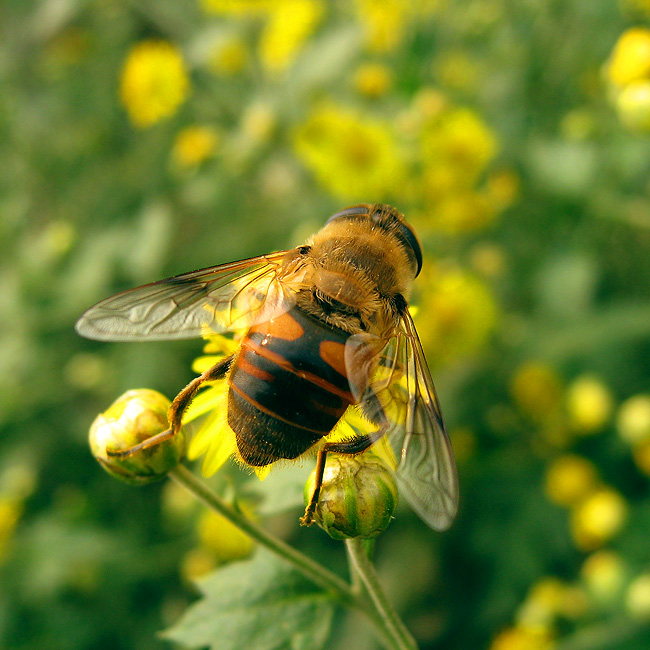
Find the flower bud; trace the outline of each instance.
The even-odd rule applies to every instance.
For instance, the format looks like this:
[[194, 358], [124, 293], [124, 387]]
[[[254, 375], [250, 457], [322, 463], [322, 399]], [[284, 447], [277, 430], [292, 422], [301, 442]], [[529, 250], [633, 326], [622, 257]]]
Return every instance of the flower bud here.
[[[382, 459], [372, 453], [365, 453], [358, 456], [331, 454], [327, 456], [319, 498], [314, 517], [315, 522], [334, 539], [357, 538], [374, 538], [386, 529], [390, 521], [397, 502], [397, 490], [392, 470]], [[310, 476], [305, 486], [305, 498], [307, 503], [314, 491], [315, 483], [315, 470]]]
[[153, 390], [145, 389], [129, 390], [119, 398], [103, 413], [97, 416], [90, 429], [89, 440], [92, 453], [108, 473], [131, 484], [145, 484], [161, 479], [178, 464], [184, 452], [185, 444], [185, 437], [182, 431], [173, 437], [124, 457], [110, 456], [108, 452], [127, 450], [168, 429], [167, 412], [171, 402], [163, 395]]

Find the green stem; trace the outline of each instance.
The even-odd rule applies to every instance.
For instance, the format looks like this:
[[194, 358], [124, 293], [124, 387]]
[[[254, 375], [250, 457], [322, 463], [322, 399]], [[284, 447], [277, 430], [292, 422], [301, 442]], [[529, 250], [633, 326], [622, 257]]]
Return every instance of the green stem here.
[[179, 465], [169, 472], [170, 477], [187, 489], [206, 505], [213, 510], [222, 515], [255, 541], [289, 562], [326, 591], [334, 592], [339, 599], [349, 606], [357, 607], [358, 603], [348, 584], [336, 575], [321, 565], [279, 539], [271, 535], [252, 521], [232, 508], [189, 470], [184, 465]]
[[367, 556], [362, 540], [356, 539], [346, 539], [346, 546], [351, 563], [364, 585], [368, 595], [384, 624], [385, 628], [397, 644], [397, 648], [401, 650], [417, 650], [417, 644], [387, 597], [381, 586], [374, 566]]
[[[383, 645], [389, 650], [418, 650], [391, 605], [383, 595], [383, 599], [399, 622], [411, 644], [404, 643], [400, 635], [395, 633], [391, 622], [392, 618], [386, 617], [376, 605], [370, 589], [365, 585], [364, 572], [359, 569], [358, 574], [371, 597], [370, 602], [374, 607], [369, 608], [367, 600], [363, 594], [355, 593], [349, 584], [321, 565], [269, 533], [231, 507], [183, 465], [179, 465], [168, 473], [170, 477], [190, 492], [208, 507], [223, 516], [258, 543], [287, 561], [315, 583], [334, 595], [343, 605], [359, 611], [365, 615], [373, 625]], [[366, 556], [366, 560], [374, 575], [374, 569]]]

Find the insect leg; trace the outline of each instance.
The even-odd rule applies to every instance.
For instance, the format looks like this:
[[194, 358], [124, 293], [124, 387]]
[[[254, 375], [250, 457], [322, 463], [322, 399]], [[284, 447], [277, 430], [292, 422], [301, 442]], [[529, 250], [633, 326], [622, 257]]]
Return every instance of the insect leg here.
[[173, 438], [181, 429], [183, 414], [200, 388], [205, 382], [217, 380], [223, 377], [229, 369], [235, 354], [222, 360], [193, 380], [184, 388], [180, 391], [173, 401], [168, 411], [168, 420], [170, 428], [143, 441], [135, 446], [122, 450], [106, 450], [107, 457], [124, 458]]
[[301, 525], [309, 526], [312, 525], [314, 515], [319, 498], [322, 485], [327, 453], [331, 452], [336, 453], [352, 455], [360, 454], [365, 451], [384, 435], [387, 429], [387, 424], [376, 431], [367, 435], [363, 435], [344, 441], [328, 443], [324, 443], [318, 452], [316, 468], [315, 486], [309, 503], [302, 518], [300, 519]]

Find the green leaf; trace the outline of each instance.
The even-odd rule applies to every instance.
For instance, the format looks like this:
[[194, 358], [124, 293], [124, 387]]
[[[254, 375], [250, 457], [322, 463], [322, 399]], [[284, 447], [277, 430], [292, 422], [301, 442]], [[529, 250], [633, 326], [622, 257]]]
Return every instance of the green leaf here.
[[245, 647], [260, 650], [317, 650], [323, 647], [327, 639], [333, 614], [333, 604], [329, 596], [272, 554], [260, 549], [251, 560], [236, 563], [216, 571], [197, 583], [204, 597], [189, 608], [177, 624], [163, 633], [164, 637], [188, 647], [208, 647], [215, 650], [240, 650]]

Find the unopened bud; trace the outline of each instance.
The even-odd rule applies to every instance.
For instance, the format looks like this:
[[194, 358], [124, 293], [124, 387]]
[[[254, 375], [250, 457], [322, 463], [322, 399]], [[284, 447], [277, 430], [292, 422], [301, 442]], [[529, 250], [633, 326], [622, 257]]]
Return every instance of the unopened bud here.
[[170, 404], [170, 400], [157, 391], [146, 389], [129, 390], [119, 398], [103, 413], [97, 416], [90, 429], [89, 440], [92, 453], [108, 473], [131, 484], [145, 484], [161, 479], [178, 464], [184, 452], [185, 444], [185, 437], [182, 431], [173, 437], [122, 457], [111, 456], [111, 452], [128, 450], [169, 428], [167, 414]]
[[[334, 539], [357, 538], [374, 538], [386, 529], [389, 524], [397, 502], [397, 490], [392, 470], [382, 459], [369, 452], [356, 456], [329, 454], [326, 463], [318, 502], [314, 515], [314, 521]], [[305, 497], [308, 502], [315, 488], [315, 470], [310, 476], [305, 486]]]

